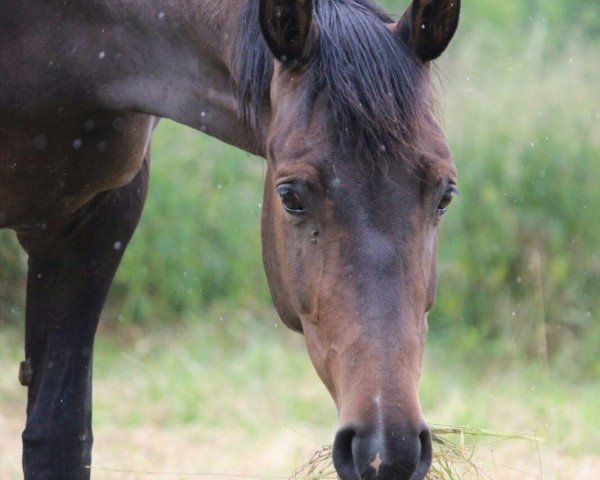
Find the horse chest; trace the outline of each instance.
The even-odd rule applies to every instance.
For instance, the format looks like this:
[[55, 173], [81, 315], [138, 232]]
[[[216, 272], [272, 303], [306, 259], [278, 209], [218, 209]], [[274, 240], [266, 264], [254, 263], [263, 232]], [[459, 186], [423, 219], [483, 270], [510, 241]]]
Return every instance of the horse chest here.
[[0, 227], [29, 227], [47, 224], [66, 218], [80, 208], [98, 193], [127, 184], [139, 169], [148, 146], [153, 122], [152, 116], [133, 114], [123, 114], [105, 111], [93, 111], [78, 115], [51, 125], [35, 125], [14, 129], [0, 128]]

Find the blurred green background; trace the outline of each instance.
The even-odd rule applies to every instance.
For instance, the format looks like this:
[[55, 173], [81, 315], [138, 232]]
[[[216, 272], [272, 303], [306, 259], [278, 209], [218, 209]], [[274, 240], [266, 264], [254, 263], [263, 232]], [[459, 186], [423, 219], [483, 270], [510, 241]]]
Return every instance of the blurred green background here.
[[[440, 421], [493, 422], [494, 400], [481, 398], [491, 375], [498, 375], [508, 399], [530, 405], [545, 419], [525, 419], [516, 426], [536, 428], [554, 418], [560, 425], [549, 428], [561, 448], [600, 454], [600, 445], [593, 431], [600, 426], [593, 407], [600, 399], [600, 214], [600, 2], [595, 0], [472, 0], [463, 2], [462, 22], [456, 38], [436, 69], [445, 129], [458, 166], [461, 193], [443, 223], [439, 251], [439, 290], [436, 305], [430, 316], [428, 357], [423, 389], [425, 411], [434, 410]], [[168, 365], [182, 355], [203, 371], [216, 362], [226, 367], [218, 375], [244, 378], [232, 391], [248, 395], [248, 376], [277, 384], [278, 375], [315, 382], [296, 335], [282, 330], [272, 309], [261, 262], [259, 229], [264, 161], [168, 121], [162, 121], [154, 136], [151, 188], [143, 220], [127, 252], [103, 316], [102, 331], [107, 334], [101, 344], [105, 356], [98, 368], [109, 376], [121, 353], [131, 348], [149, 365]], [[24, 306], [25, 259], [10, 231], [0, 233], [0, 335], [20, 336]], [[318, 407], [324, 396], [304, 398], [260, 384], [286, 405], [285, 417], [297, 415], [298, 422], [318, 423], [335, 415], [330, 405]], [[187, 391], [182, 402], [171, 405], [170, 421], [184, 423], [198, 420], [207, 392]], [[456, 383], [478, 408], [445, 410], [440, 402]], [[158, 387], [145, 382], [139, 396], [160, 403], [161, 390], [186, 388], [165, 380]], [[401, 14], [406, 2], [384, 1], [390, 12]], [[160, 355], [150, 348], [135, 350], [140, 342], [153, 337]], [[206, 388], [224, 388], [215, 377]], [[290, 364], [286, 368], [272, 366], [287, 357]]]

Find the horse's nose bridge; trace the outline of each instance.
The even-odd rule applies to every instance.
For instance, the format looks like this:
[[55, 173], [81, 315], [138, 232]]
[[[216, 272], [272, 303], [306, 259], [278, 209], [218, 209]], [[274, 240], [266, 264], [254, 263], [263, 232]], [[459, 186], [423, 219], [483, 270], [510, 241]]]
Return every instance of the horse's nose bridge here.
[[421, 413], [417, 397], [419, 375], [421, 364], [423, 312], [412, 299], [416, 291], [404, 277], [409, 273], [403, 267], [398, 243], [385, 230], [373, 228], [366, 232], [364, 227], [356, 230], [357, 235], [329, 259], [321, 282], [324, 287], [318, 290], [318, 313], [315, 328], [305, 329], [305, 334], [319, 336], [317, 341], [310, 341], [311, 346], [320, 342], [324, 368], [331, 383], [341, 416], [351, 421], [358, 420], [373, 423], [380, 417], [392, 418], [409, 417], [419, 422]]
[[360, 308], [358, 317], [347, 321], [359, 324], [359, 328], [349, 326], [348, 331], [358, 332], [349, 347], [336, 352], [341, 366], [337, 371], [341, 376], [339, 384], [340, 402], [340, 416], [343, 421], [359, 421], [375, 425], [408, 420], [413, 423], [421, 423], [422, 413], [418, 398], [418, 387], [420, 375], [422, 348], [422, 336], [417, 325], [418, 319], [410, 307], [397, 300], [383, 307], [372, 299]]
[[[411, 236], [407, 230], [399, 232], [388, 226], [378, 224], [372, 219], [368, 217], [348, 227], [347, 235], [348, 239], [338, 259], [342, 263], [335, 266], [339, 275], [338, 279], [356, 292], [361, 307], [370, 307], [379, 306], [381, 310], [386, 310], [385, 316], [401, 314], [402, 304], [414, 304], [413, 299], [420, 298], [428, 285], [422, 269], [422, 260], [419, 254], [419, 238]], [[419, 308], [424, 311], [424, 305]]]
[[392, 276], [400, 273], [401, 261], [401, 239], [395, 237], [390, 233], [380, 227], [378, 228], [368, 223], [366, 225], [362, 225], [359, 231], [355, 233], [355, 246], [354, 251], [347, 252], [362, 266], [363, 272], [376, 272], [388, 276]]
[[420, 353], [418, 341], [409, 338], [395, 341], [396, 333], [387, 338], [385, 329], [381, 329], [376, 333], [362, 330], [360, 339], [354, 342], [350, 348], [336, 352], [333, 361], [337, 366], [334, 370], [339, 398], [338, 405], [342, 422], [357, 422], [376, 426], [385, 424], [391, 421], [395, 423], [407, 420], [417, 423], [421, 421], [422, 414], [418, 396], [418, 388], [420, 372]]
[[[323, 318], [325, 322], [330, 321], [337, 326], [332, 333], [329, 349], [332, 357], [342, 361], [347, 375], [356, 379], [367, 372], [369, 376], [363, 382], [379, 384], [389, 383], [393, 385], [397, 383], [400, 377], [411, 380], [418, 379], [423, 339], [423, 312], [413, 300], [415, 292], [405, 287], [406, 283], [398, 274], [384, 274], [380, 271], [371, 272], [361, 268], [353, 267], [350, 271], [350, 282], [346, 279], [340, 283], [336, 291], [345, 291], [331, 302], [324, 298], [320, 299], [321, 304], [328, 303], [327, 313], [339, 318], [335, 320]], [[375, 384], [370, 389], [380, 389]]]

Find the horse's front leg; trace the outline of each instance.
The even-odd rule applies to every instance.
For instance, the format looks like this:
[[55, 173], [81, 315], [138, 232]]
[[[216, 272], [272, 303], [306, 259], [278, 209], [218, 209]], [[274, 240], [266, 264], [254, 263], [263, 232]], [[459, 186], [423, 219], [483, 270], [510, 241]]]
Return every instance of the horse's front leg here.
[[90, 477], [92, 439], [91, 420], [91, 394], [93, 341], [99, 317], [111, 283], [123, 253], [137, 225], [146, 195], [149, 158], [131, 183], [124, 187], [101, 194], [82, 210], [68, 226], [33, 235], [20, 231], [19, 239], [29, 254], [29, 266], [27, 292], [25, 351], [27, 360], [22, 364], [20, 375], [21, 382], [28, 387], [27, 423], [23, 435], [23, 467], [26, 480], [82, 480]]

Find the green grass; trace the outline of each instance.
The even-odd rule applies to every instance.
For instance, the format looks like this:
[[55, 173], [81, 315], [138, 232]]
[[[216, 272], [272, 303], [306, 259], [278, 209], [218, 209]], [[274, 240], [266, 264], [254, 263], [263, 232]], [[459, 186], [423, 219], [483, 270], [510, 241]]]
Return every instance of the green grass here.
[[549, 50], [547, 26], [535, 24], [517, 51], [507, 52], [501, 39], [475, 30], [463, 37], [462, 42], [441, 64], [444, 77], [443, 108], [448, 135], [459, 168], [459, 185], [463, 195], [453, 207], [442, 229], [440, 252], [440, 294], [432, 316], [433, 336], [437, 326], [470, 349], [486, 339], [494, 339], [501, 358], [525, 356], [544, 362], [553, 357], [566, 361], [568, 371], [596, 375], [600, 372], [595, 346], [600, 338], [599, 322], [600, 258], [598, 248], [600, 237], [594, 206], [600, 202], [597, 180], [600, 176], [600, 102], [596, 86], [600, 73], [600, 65], [593, 61], [595, 45], [583, 43], [576, 35], [566, 41], [560, 54]]
[[[314, 398], [315, 389], [303, 390], [304, 386], [320, 382], [308, 366], [308, 358], [302, 354], [301, 337], [281, 332], [282, 326], [271, 312], [260, 314], [269, 318], [265, 323], [250, 311], [217, 309], [198, 317], [192, 317], [176, 326], [164, 328], [157, 334], [149, 330], [130, 345], [124, 345], [125, 352], [116, 353], [112, 337], [100, 347], [100, 351], [108, 351], [109, 355], [97, 359], [96, 373], [102, 377], [117, 371], [131, 379], [124, 392], [134, 398], [139, 409], [118, 411], [103, 408], [99, 399], [100, 414], [95, 417], [100, 424], [120, 424], [136, 426], [143, 416], [154, 425], [167, 426], [198, 422], [214, 428], [236, 428], [241, 422], [244, 429], [260, 428], [260, 416], [274, 413], [282, 418], [295, 418], [301, 423], [319, 423], [333, 415], [333, 404], [315, 410]], [[259, 395], [264, 401], [258, 409], [252, 408], [253, 415], [248, 416], [247, 401]], [[294, 378], [298, 380], [297, 388], [290, 390], [290, 384], [280, 379]], [[222, 400], [215, 403], [213, 395], [218, 395]], [[120, 382], [120, 374], [114, 380]], [[168, 402], [171, 397], [176, 401]]]
[[[164, 472], [226, 472], [250, 475], [289, 476], [311, 458], [313, 452], [330, 443], [337, 426], [335, 407], [310, 364], [300, 335], [282, 329], [271, 312], [232, 311], [224, 308], [158, 330], [113, 332], [104, 330], [100, 333], [95, 355], [95, 377], [94, 426], [96, 434], [95, 466], [113, 469]], [[527, 472], [535, 478], [558, 479], [594, 479], [593, 473], [600, 465], [597, 407], [600, 397], [595, 381], [580, 382], [531, 365], [474, 367], [467, 357], [460, 360], [435, 341], [429, 345], [420, 394], [424, 411], [431, 424], [464, 425], [464, 450], [459, 450], [484, 474], [493, 479], [530, 478], [512, 471]], [[0, 478], [14, 478], [18, 469], [19, 434], [25, 397], [16, 375], [20, 351], [20, 334], [6, 329], [0, 337], [0, 368], [6, 373], [0, 382], [0, 430], [3, 434], [3, 453], [0, 457]], [[540, 438], [538, 443], [501, 435], [500, 442], [488, 435], [490, 430], [516, 432]], [[448, 447], [437, 446], [442, 455], [463, 442], [459, 433]], [[96, 478], [123, 478], [114, 473], [98, 470]], [[449, 466], [470, 469], [451, 456]], [[573, 471], [590, 471], [574, 478]], [[476, 478], [472, 473], [458, 478]]]
[[[119, 343], [112, 333], [101, 337], [94, 372], [102, 382], [111, 382], [116, 390], [122, 385], [122, 395], [134, 402], [136, 408], [112, 409], [114, 397], [99, 395], [95, 420], [98, 425], [126, 425], [134, 427], [147, 423], [166, 428], [176, 425], [199, 423], [216, 429], [235, 429], [242, 421], [244, 429], [261, 430], [261, 417], [272, 415], [302, 425], [335, 425], [335, 412], [333, 403], [310, 365], [301, 337], [283, 328], [271, 312], [254, 313], [242, 310], [232, 311], [223, 316], [219, 309], [200, 317], [192, 317], [178, 325], [133, 335], [134, 341]], [[596, 382], [565, 378], [559, 373], [534, 364], [490, 364], [475, 368], [466, 356], [456, 356], [447, 345], [433, 341], [428, 345], [421, 388], [422, 407], [432, 423], [486, 428], [498, 431], [533, 432], [573, 454], [580, 452], [600, 452], [600, 440], [596, 434], [600, 424], [597, 413], [600, 396]]]
[[154, 137], [151, 190], [142, 221], [117, 277], [112, 299], [123, 317], [129, 321], [156, 319], [156, 312], [180, 314], [201, 309], [216, 299], [227, 298], [232, 304], [245, 300], [261, 303], [269, 301], [260, 258], [260, 243], [259, 226], [262, 197], [262, 160], [164, 120]]

